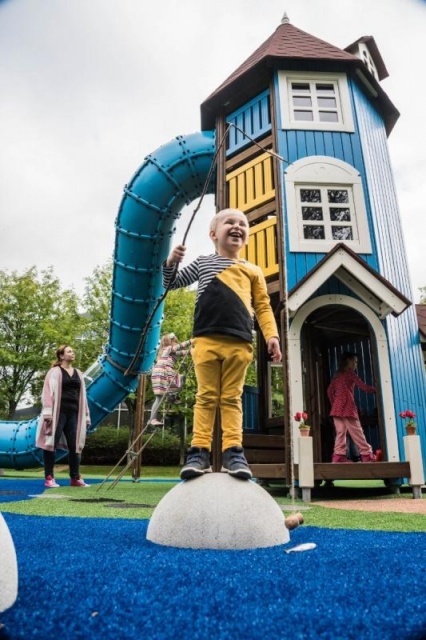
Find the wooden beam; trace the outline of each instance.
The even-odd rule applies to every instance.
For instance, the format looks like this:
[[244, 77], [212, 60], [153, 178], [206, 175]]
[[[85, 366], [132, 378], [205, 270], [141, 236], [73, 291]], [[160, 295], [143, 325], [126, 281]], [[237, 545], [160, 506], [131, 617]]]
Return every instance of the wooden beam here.
[[285, 464], [283, 463], [281, 464], [256, 464], [250, 465], [251, 470], [255, 478], [276, 479], [280, 479], [285, 480]]
[[[140, 374], [138, 378], [138, 384], [136, 396], [136, 407], [133, 434], [133, 441], [136, 440], [143, 430], [144, 423], [145, 396], [147, 376], [144, 374]], [[141, 449], [143, 444], [142, 439], [144, 437], [140, 437], [133, 447], [133, 451], [137, 454], [133, 459], [132, 468], [132, 479], [135, 481], [140, 478], [141, 464], [142, 453]]]
[[380, 479], [380, 480], [406, 478], [410, 477], [410, 466], [409, 462], [375, 462], [373, 463], [344, 463], [340, 464], [326, 463], [318, 463], [314, 464], [314, 478], [317, 480], [344, 480], [349, 479], [353, 480]]

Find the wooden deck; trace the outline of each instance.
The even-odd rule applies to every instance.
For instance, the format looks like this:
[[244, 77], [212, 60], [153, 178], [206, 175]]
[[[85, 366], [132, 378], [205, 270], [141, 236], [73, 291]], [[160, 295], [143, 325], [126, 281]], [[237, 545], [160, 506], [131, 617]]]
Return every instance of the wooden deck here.
[[[353, 480], [378, 479], [382, 480], [404, 478], [410, 477], [410, 466], [409, 462], [375, 462], [371, 463], [346, 463], [342, 464], [330, 463], [314, 463], [314, 480]], [[298, 470], [296, 465], [295, 472], [295, 477], [298, 478]]]
[[[254, 477], [261, 479], [281, 479], [290, 484], [290, 478], [286, 478], [285, 449], [285, 441], [283, 436], [247, 435], [245, 433], [243, 443], [245, 453]], [[314, 463], [314, 481], [327, 480], [395, 480], [410, 477], [410, 462], [385, 462], [363, 463]], [[297, 463], [294, 467], [294, 478], [298, 480], [298, 466]]]
[[[376, 479], [383, 480], [406, 478], [410, 478], [410, 467], [409, 462], [379, 462], [375, 463], [348, 463], [344, 464], [326, 463], [314, 463], [314, 480], [372, 480]], [[284, 462], [278, 463], [263, 464], [253, 463], [249, 460], [251, 469], [254, 477], [262, 479], [282, 479], [286, 480], [285, 473], [285, 466]], [[298, 465], [294, 466], [294, 474], [296, 481], [298, 478]]]

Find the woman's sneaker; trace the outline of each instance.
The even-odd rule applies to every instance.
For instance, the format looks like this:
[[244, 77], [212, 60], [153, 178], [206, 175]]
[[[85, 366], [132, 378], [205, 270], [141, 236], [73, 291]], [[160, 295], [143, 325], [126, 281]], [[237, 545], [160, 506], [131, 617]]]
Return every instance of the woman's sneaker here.
[[43, 485], [47, 488], [56, 488], [60, 487], [60, 486], [51, 475], [48, 475], [45, 479], [45, 485]]
[[81, 477], [80, 475], [78, 478], [71, 478], [70, 482], [70, 486], [75, 487], [87, 487], [90, 486], [86, 483], [84, 481]]
[[238, 478], [248, 480], [252, 478], [252, 473], [245, 457], [243, 448], [235, 446], [236, 447], [231, 447], [225, 450], [222, 455], [222, 466], [221, 471], [226, 472], [231, 475]]
[[195, 447], [191, 447], [188, 451], [185, 465], [181, 468], [180, 477], [181, 479], [185, 480], [200, 476], [206, 473], [213, 472], [210, 463], [210, 452], [206, 449]]

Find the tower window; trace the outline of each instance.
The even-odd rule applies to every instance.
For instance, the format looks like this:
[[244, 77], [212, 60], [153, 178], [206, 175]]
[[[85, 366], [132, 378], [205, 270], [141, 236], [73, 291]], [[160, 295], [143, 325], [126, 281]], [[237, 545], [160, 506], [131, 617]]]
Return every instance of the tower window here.
[[290, 251], [326, 253], [337, 243], [344, 242], [354, 250], [361, 253], [371, 253], [371, 245], [363, 192], [360, 175], [351, 165], [331, 157], [313, 156], [297, 161], [287, 169], [285, 176]]
[[303, 129], [353, 131], [353, 123], [346, 77], [344, 74], [326, 74], [322, 73], [308, 74], [292, 72], [279, 72], [279, 79], [282, 125], [282, 129]]
[[357, 230], [356, 230], [352, 189], [331, 188], [323, 187], [319, 189], [314, 187], [309, 188], [305, 187], [296, 187], [299, 216], [301, 223], [301, 234], [304, 240], [331, 240], [340, 241], [357, 239]]

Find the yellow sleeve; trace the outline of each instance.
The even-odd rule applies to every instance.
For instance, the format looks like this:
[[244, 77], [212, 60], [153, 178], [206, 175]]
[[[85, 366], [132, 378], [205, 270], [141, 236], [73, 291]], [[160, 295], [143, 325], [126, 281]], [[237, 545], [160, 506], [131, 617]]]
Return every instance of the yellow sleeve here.
[[273, 337], [279, 337], [279, 334], [275, 318], [273, 314], [267, 289], [266, 281], [260, 268], [256, 268], [252, 283], [252, 298], [255, 315], [266, 342]]

